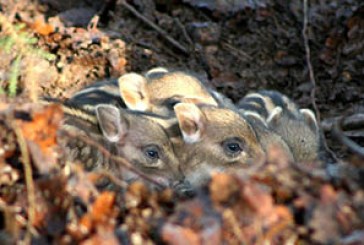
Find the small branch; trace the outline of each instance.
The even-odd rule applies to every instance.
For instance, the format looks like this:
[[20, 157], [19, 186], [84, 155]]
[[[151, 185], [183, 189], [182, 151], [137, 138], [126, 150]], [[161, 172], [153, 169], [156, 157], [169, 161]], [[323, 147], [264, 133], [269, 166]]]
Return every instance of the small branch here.
[[306, 57], [306, 62], [308, 67], [310, 80], [312, 84], [311, 97], [311, 101], [316, 114], [318, 123], [320, 124], [320, 113], [317, 106], [316, 101], [316, 82], [313, 69], [311, 62], [311, 56], [310, 51], [309, 42], [307, 34], [308, 30], [308, 5], [307, 0], [303, 0], [304, 7], [303, 5], [304, 11], [304, 18], [302, 34], [303, 34], [304, 42]]
[[[314, 109], [317, 119], [318, 124], [320, 125], [321, 119], [320, 112], [316, 103], [316, 82], [314, 74], [313, 67], [311, 61], [311, 56], [310, 51], [309, 42], [307, 34], [308, 30], [308, 2], [309, 1], [305, 0], [303, 1], [304, 15], [303, 28], [302, 33], [304, 41], [304, 44], [306, 56], [306, 62], [308, 67], [310, 80], [312, 85], [311, 94], [310, 94], [312, 105]], [[322, 144], [326, 151], [330, 153], [331, 156], [338, 162], [340, 162], [336, 155], [328, 146], [325, 138], [322, 131], [320, 129], [320, 135], [322, 140]]]
[[128, 185], [125, 181], [121, 180], [120, 180], [114, 175], [108, 171], [103, 169], [99, 169], [95, 171], [95, 173], [105, 177], [109, 179], [111, 182], [120, 187], [126, 188]]
[[344, 135], [351, 138], [364, 138], [364, 130], [345, 130]]
[[3, 223], [3, 231], [4, 231], [13, 237], [14, 240], [19, 240], [19, 229], [20, 229], [19, 225], [19, 221], [17, 221], [18, 215], [21, 211], [21, 208], [18, 206], [12, 206], [7, 204], [6, 201], [0, 198], [0, 211], [2, 212], [3, 218], [2, 217]]
[[30, 158], [26, 141], [22, 132], [20, 128], [15, 121], [12, 122], [13, 129], [15, 133], [20, 150], [21, 154], [24, 171], [26, 185], [27, 191], [27, 198], [29, 206], [28, 209], [28, 215], [27, 228], [25, 236], [25, 244], [30, 244], [32, 237], [32, 225], [35, 219], [35, 207], [36, 203], [35, 198], [35, 192], [34, 183], [32, 175], [32, 170]]
[[165, 186], [156, 181], [145, 174], [136, 169], [136, 168], [125, 159], [121, 157], [117, 156], [116, 156], [111, 153], [104, 147], [90, 138], [76, 133], [71, 131], [61, 130], [65, 135], [71, 138], [77, 138], [81, 140], [87, 144], [96, 148], [106, 157], [120, 164], [121, 166], [134, 173], [146, 180], [154, 184], [159, 187], [164, 188]]
[[340, 119], [342, 120], [337, 121], [332, 131], [333, 136], [336, 138], [343, 144], [352, 152], [363, 158], [364, 158], [364, 147], [362, 147], [353, 141], [343, 133], [342, 128], [342, 124], [344, 120], [344, 118]]
[[[356, 113], [358, 114], [351, 115], [347, 117], [344, 118], [342, 122], [342, 128], [345, 129], [353, 130], [358, 129], [363, 129], [364, 127], [364, 113]], [[335, 125], [341, 118], [342, 117], [332, 117], [334, 118], [329, 118], [322, 121], [321, 124], [321, 128], [326, 132], [331, 131]]]
[[186, 48], [172, 37], [165, 31], [162, 29], [157, 25], [149, 20], [143, 15], [137, 11], [134, 7], [129, 4], [124, 0], [121, 0], [120, 2], [122, 6], [123, 6], [131, 12], [138, 18], [150, 27], [154, 29], [156, 31], [165, 39], [175, 47], [181, 51], [185, 54], [188, 54], [188, 49]]
[[[270, 242], [275, 240], [275, 238], [284, 233], [284, 231], [291, 227], [293, 227], [293, 220], [291, 219], [285, 218], [287, 219], [284, 219], [270, 227], [268, 231], [260, 238], [256, 244], [266, 244], [264, 243], [270, 244]], [[298, 240], [298, 237], [296, 237], [296, 240]]]
[[325, 180], [329, 180], [329, 177], [325, 169], [316, 169], [308, 168], [305, 164], [293, 162], [292, 163], [293, 168], [306, 175], [313, 179], [318, 178], [316, 179]]
[[[229, 51], [230, 54], [234, 56], [240, 60], [244, 62], [248, 61], [252, 61], [253, 59], [249, 54], [245, 52], [240, 49], [238, 49], [232, 45], [230, 44], [226, 41], [222, 41], [221, 43], [222, 47], [223, 48], [228, 51]], [[245, 59], [241, 58], [244, 57], [245, 57]]]
[[239, 222], [238, 221], [231, 208], [227, 208], [223, 213], [223, 217], [224, 223], [226, 222], [230, 227], [234, 235], [238, 240], [240, 244], [248, 244], [246, 240], [245, 241], [245, 237], [240, 228]]
[[194, 45], [194, 44], [191, 38], [187, 32], [186, 29], [178, 18], [174, 18], [174, 20], [177, 24], [181, 30], [183, 34], [184, 37], [191, 47], [195, 46]]

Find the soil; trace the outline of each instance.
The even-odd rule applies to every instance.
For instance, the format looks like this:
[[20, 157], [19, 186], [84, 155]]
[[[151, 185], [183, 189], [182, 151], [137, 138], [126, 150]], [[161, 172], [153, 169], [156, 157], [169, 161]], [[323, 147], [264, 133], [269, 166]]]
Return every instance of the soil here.
[[[300, 107], [313, 109], [323, 124], [328, 125], [334, 118], [364, 114], [364, 3], [359, 0], [309, 1], [307, 16], [308, 22], [305, 33], [303, 1], [259, 0], [250, 1], [206, 0], [147, 0], [67, 1], [45, 0], [34, 1], [26, 0], [14, 1], [0, 0], [1, 13], [10, 24], [25, 24], [21, 31], [32, 33], [37, 41], [30, 46], [54, 55], [54, 59], [50, 61], [29, 51], [21, 57], [16, 99], [5, 96], [0, 108], [5, 109], [11, 104], [19, 111], [57, 115], [57, 110], [41, 112], [22, 106], [34, 96], [49, 96], [62, 99], [67, 98], [83, 87], [97, 81], [117, 77], [127, 72], [144, 72], [151, 68], [159, 66], [188, 71], [198, 75], [210, 86], [221, 92], [236, 102], [250, 91], [261, 89], [275, 89], [291, 97]], [[272, 171], [269, 164], [263, 168], [265, 172], [248, 181], [240, 176], [217, 175], [209, 185], [208, 197], [203, 194], [179, 207], [168, 192], [149, 195], [145, 186], [135, 185], [127, 189], [121, 201], [113, 192], [106, 192], [93, 199], [82, 198], [87, 207], [72, 203], [47, 205], [47, 198], [42, 198], [50, 213], [61, 209], [61, 215], [52, 217], [52, 222], [42, 213], [38, 226], [44, 236], [37, 237], [38, 242], [75, 242], [94, 243], [100, 241], [135, 243], [143, 242], [158, 243], [162, 241], [174, 244], [204, 244], [210, 239], [218, 244], [221, 239], [228, 243], [258, 244], [268, 239], [274, 244], [291, 239], [317, 243], [356, 244], [354, 233], [363, 239], [364, 217], [357, 210], [363, 210], [362, 159], [354, 154], [337, 138], [332, 137], [329, 127], [324, 127], [328, 145], [339, 159], [345, 159], [353, 163], [353, 167], [336, 185], [324, 178], [309, 175], [310, 170], [287, 169], [281, 176], [289, 176], [288, 183], [279, 178], [278, 170], [289, 168], [283, 163]], [[0, 83], [6, 92], [10, 88], [11, 67], [16, 59], [16, 53], [0, 48]], [[62, 212], [69, 214], [69, 207], [81, 208], [84, 217], [76, 220], [89, 228], [85, 236], [79, 227], [65, 226]], [[364, 146], [363, 119], [355, 125], [348, 123], [344, 130], [358, 146]], [[20, 204], [26, 201], [2, 191], [1, 202]], [[83, 173], [72, 170], [75, 174], [72, 188], [78, 189], [78, 180]], [[269, 231], [260, 236], [253, 232], [254, 224]], [[126, 199], [138, 203], [116, 211]], [[16, 135], [9, 133], [0, 136], [8, 142], [12, 142]], [[98, 205], [111, 207], [101, 211], [101, 218], [89, 209], [102, 209]], [[19, 155], [19, 150], [15, 143], [10, 146], [9, 153]], [[319, 230], [325, 218], [332, 222], [332, 226]], [[9, 131], [8, 119], [2, 118], [0, 126]], [[226, 187], [226, 198], [215, 193], [217, 189]], [[14, 168], [20, 170], [21, 160], [14, 157], [16, 164]], [[261, 200], [268, 205], [260, 209], [256, 200]], [[54, 194], [63, 195], [65, 185], [59, 184], [63, 187]], [[313, 210], [309, 218], [303, 216], [309, 208]], [[308, 175], [299, 179], [296, 174], [301, 171]], [[44, 223], [57, 225], [43, 230]], [[313, 180], [298, 188], [299, 182]], [[151, 224], [143, 226], [140, 222], [151, 220]], [[8, 34], [6, 27], [2, 24], [1, 32]], [[251, 206], [247, 207], [238, 206], [245, 201]], [[2, 219], [10, 212], [7, 208], [2, 214]], [[89, 187], [83, 187], [90, 196], [92, 192]], [[303, 33], [307, 37], [309, 45], [305, 45]], [[355, 175], [355, 167], [361, 166], [361, 170]], [[69, 192], [64, 200], [73, 200]], [[257, 194], [256, 198], [249, 196], [249, 191]], [[212, 208], [202, 211], [204, 204]], [[104, 216], [113, 217], [106, 223]], [[316, 187], [316, 192], [305, 189]], [[121, 225], [116, 230], [113, 222]], [[57, 162], [52, 158], [46, 159], [51, 162]], [[0, 227], [10, 228], [5, 223]], [[309, 77], [311, 70], [315, 78]], [[294, 209], [295, 213], [290, 212], [288, 208]], [[278, 174], [274, 178], [268, 174]], [[123, 212], [129, 215], [122, 217]]]

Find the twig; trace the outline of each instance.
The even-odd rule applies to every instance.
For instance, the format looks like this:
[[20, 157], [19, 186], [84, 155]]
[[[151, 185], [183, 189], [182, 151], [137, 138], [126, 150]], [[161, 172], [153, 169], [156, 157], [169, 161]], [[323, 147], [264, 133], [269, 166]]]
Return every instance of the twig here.
[[[220, 44], [222, 44], [222, 48], [226, 49], [228, 51], [234, 56], [240, 60], [243, 61], [249, 60], [247, 61], [252, 61], [253, 59], [250, 55], [243, 51], [239, 49], [238, 49], [232, 45], [225, 41], [224, 41]], [[245, 60], [240, 57], [244, 57], [247, 59]]]
[[332, 134], [343, 144], [352, 152], [363, 158], [364, 158], [364, 147], [362, 147], [350, 139], [343, 133], [341, 125], [342, 125], [344, 118], [342, 118], [342, 119], [337, 122], [336, 122], [335, 126], [332, 130]]
[[364, 130], [345, 130], [344, 133], [345, 136], [352, 138], [364, 138]]
[[[358, 114], [351, 115], [345, 118], [342, 122], [342, 128], [345, 129], [360, 129], [364, 128], [364, 113], [356, 113]], [[339, 121], [341, 117], [332, 117], [334, 118], [329, 118], [322, 121], [321, 124], [321, 128], [325, 131], [331, 131], [335, 125], [337, 121]]]
[[22, 162], [24, 170], [25, 179], [27, 190], [27, 197], [29, 205], [28, 210], [28, 215], [27, 228], [25, 236], [25, 244], [30, 244], [32, 237], [32, 225], [35, 219], [35, 204], [36, 206], [35, 197], [35, 193], [34, 182], [32, 176], [32, 169], [28, 150], [26, 141], [23, 134], [21, 130], [15, 121], [12, 122], [13, 129], [15, 133], [20, 150], [22, 158]]
[[360, 244], [363, 240], [364, 242], [364, 231], [362, 230], [354, 230], [353, 232], [344, 237], [340, 239], [340, 243], [344, 245], [355, 244], [355, 243]]
[[224, 222], [228, 223], [235, 237], [238, 239], [239, 243], [243, 244], [247, 244], [247, 241], [245, 241], [244, 236], [241, 230], [237, 219], [233, 212], [230, 208], [228, 208], [223, 212], [223, 216]]
[[[306, 62], [308, 67], [310, 80], [312, 85], [311, 94], [310, 94], [312, 105], [314, 109], [317, 119], [318, 125], [320, 125], [321, 119], [319, 110], [316, 103], [316, 82], [314, 74], [313, 67], [311, 61], [309, 42], [307, 34], [308, 30], [308, 4], [307, 0], [303, 0], [304, 15], [303, 28], [302, 33], [304, 41], [305, 50], [306, 56]], [[322, 140], [322, 144], [326, 151], [329, 152], [332, 157], [338, 162], [340, 162], [336, 155], [328, 146], [325, 138], [323, 134], [322, 130], [320, 130], [320, 136]]]
[[[145, 48], [150, 49], [156, 52], [161, 52], [160, 49], [147, 43], [140, 40], [134, 40], [133, 42], [137, 45], [138, 45]], [[167, 53], [169, 55], [174, 58], [178, 59], [181, 58], [177, 56], [173, 51], [166, 47], [164, 47], [163, 51]]]
[[187, 32], [186, 29], [178, 18], [174, 18], [174, 20], [177, 24], [181, 30], [183, 34], [184, 37], [191, 47], [195, 46], [194, 45], [194, 44], [191, 38]]
[[270, 244], [270, 242], [274, 241], [274, 238], [279, 236], [279, 235], [283, 234], [286, 229], [292, 227], [293, 225], [293, 221], [290, 219], [285, 219], [276, 224], [272, 225], [269, 229], [265, 234], [265, 235], [260, 238], [256, 244]]
[[138, 170], [124, 158], [117, 156], [116, 156], [111, 153], [104, 147], [90, 138], [67, 130], [60, 130], [67, 136], [73, 138], [77, 138], [81, 140], [87, 144], [92, 146], [96, 148], [106, 157], [120, 164], [121, 166], [134, 173], [146, 180], [162, 188], [166, 187]]
[[103, 169], [99, 169], [95, 171], [95, 173], [105, 177], [109, 179], [110, 181], [119, 186], [124, 188], [127, 187], [127, 183], [125, 181], [119, 180], [119, 179], [114, 176], [116, 175], [114, 175], [108, 171]]
[[137, 17], [150, 27], [154, 29], [156, 31], [164, 38], [169, 42], [175, 47], [181, 51], [185, 54], [188, 54], [188, 52], [187, 48], [186, 48], [167, 33], [167, 32], [162, 29], [157, 25], [149, 20], [135, 9], [134, 7], [129, 4], [124, 0], [121, 0], [120, 3]]
[[306, 167], [305, 164], [293, 162], [292, 163], [293, 168], [308, 176], [313, 179], [328, 180], [329, 180], [329, 177], [326, 172], [325, 169], [314, 169]]
[[311, 95], [311, 101], [316, 114], [318, 123], [320, 124], [320, 113], [317, 106], [316, 101], [316, 82], [313, 69], [311, 62], [310, 50], [308, 38], [307, 34], [308, 30], [307, 25], [308, 27], [308, 5], [307, 0], [303, 0], [304, 7], [304, 18], [302, 34], [303, 34], [304, 42], [306, 57], [306, 62], [308, 67], [310, 80], [312, 84]]
[[17, 216], [21, 211], [22, 209], [18, 206], [12, 206], [7, 204], [5, 200], [0, 199], [0, 210], [2, 213], [3, 217], [2, 219], [4, 224], [3, 225], [3, 230], [14, 238], [14, 240], [20, 239], [19, 238], [19, 224], [17, 220]]

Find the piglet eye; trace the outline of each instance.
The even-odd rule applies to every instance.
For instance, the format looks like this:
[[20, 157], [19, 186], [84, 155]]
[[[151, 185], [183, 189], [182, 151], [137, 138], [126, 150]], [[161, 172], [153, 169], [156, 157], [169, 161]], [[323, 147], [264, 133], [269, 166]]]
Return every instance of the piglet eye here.
[[159, 151], [157, 146], [151, 145], [153, 146], [148, 146], [144, 148], [144, 152], [145, 156], [152, 160], [159, 159]]
[[180, 101], [178, 100], [172, 100], [168, 102], [168, 108], [171, 110], [173, 110], [174, 106], [180, 103]]
[[174, 106], [181, 102], [181, 99], [177, 96], [175, 96], [167, 99], [163, 102], [164, 106], [166, 106], [168, 110], [172, 110], [172, 111], [174, 110]]
[[223, 142], [222, 145], [223, 148], [225, 153], [230, 156], [235, 157], [243, 151], [243, 144], [241, 140], [236, 138], [231, 138], [233, 139], [228, 139]]
[[232, 153], [236, 153], [241, 151], [241, 149], [238, 143], [230, 143], [226, 145], [227, 150]]

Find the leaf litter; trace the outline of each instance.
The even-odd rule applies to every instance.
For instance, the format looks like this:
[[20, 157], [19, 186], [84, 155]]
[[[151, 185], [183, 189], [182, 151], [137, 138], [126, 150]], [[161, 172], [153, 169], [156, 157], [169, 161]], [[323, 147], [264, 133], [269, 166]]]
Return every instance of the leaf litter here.
[[[26, 83], [30, 79], [25, 70], [21, 70], [17, 98], [0, 97], [0, 211], [2, 219], [0, 235], [0, 243], [10, 244], [28, 239], [35, 244], [157, 244], [161, 243], [174, 244], [362, 244], [364, 237], [364, 170], [362, 157], [352, 157], [337, 144], [329, 141], [330, 145], [347, 156], [346, 160], [336, 164], [306, 164], [290, 163], [277, 149], [271, 149], [266, 160], [253, 168], [234, 174], [215, 173], [207, 184], [198, 189], [194, 197], [186, 200], [176, 196], [171, 189], [155, 190], [146, 182], [136, 182], [128, 185], [106, 173], [85, 171], [79, 163], [67, 162], [58, 130], [64, 116], [60, 107], [41, 105], [29, 102]], [[302, 14], [301, 0], [286, 4], [276, 1], [177, 1], [175, 6], [161, 1], [131, 1], [143, 15], [143, 6], [152, 6], [154, 10], [144, 10], [146, 15], [165, 29], [170, 30], [169, 35], [183, 46], [195, 45], [196, 53], [187, 56], [157, 38], [160, 34], [146, 29], [129, 13], [113, 1], [103, 5], [100, 1], [85, 7], [80, 0], [69, 5], [46, 1], [39, 5], [24, 0], [16, 4], [2, 0], [3, 11], [13, 23], [25, 23], [38, 39], [36, 45], [57, 56], [56, 60], [28, 57], [22, 65], [38, 63], [41, 70], [37, 76], [40, 94], [65, 99], [85, 85], [107, 77], [117, 77], [127, 71], [144, 71], [154, 66], [171, 64], [187, 69], [196, 69], [206, 73], [210, 84], [236, 101], [249, 90], [262, 87], [279, 89], [290, 94], [302, 107], [310, 104], [305, 66], [300, 25]], [[363, 5], [350, 1], [342, 1], [310, 3], [310, 28], [309, 35], [318, 85], [317, 103], [324, 117], [336, 117], [342, 113], [363, 111], [362, 69]], [[0, 83], [5, 86], [14, 56], [0, 52], [3, 58], [0, 64]], [[72, 19], [73, 12], [82, 14], [82, 20]], [[25, 158], [29, 158], [30, 175], [25, 169]], [[362, 130], [362, 124], [358, 123], [353, 130]], [[360, 144], [362, 139], [360, 135], [355, 140]], [[177, 19], [181, 24], [173, 25]]]

